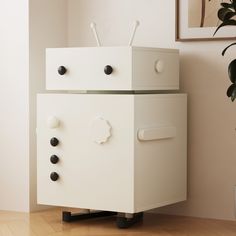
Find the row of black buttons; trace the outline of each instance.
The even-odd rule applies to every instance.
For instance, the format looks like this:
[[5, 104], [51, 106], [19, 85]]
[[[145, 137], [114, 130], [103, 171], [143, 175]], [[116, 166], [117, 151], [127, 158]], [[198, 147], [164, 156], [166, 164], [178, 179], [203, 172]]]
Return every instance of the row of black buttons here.
[[[113, 70], [112, 66], [108, 65], [107, 64], [104, 68], [104, 72], [107, 76], [108, 75], [112, 74]], [[58, 69], [58, 73], [61, 75], [62, 75], [66, 74], [67, 70], [66, 67], [62, 66], [61, 65]]]
[[[59, 144], [59, 140], [55, 137], [54, 137], [50, 139], [50, 142], [51, 146], [55, 147]], [[50, 175], [50, 179], [53, 181], [57, 181], [59, 179], [59, 175], [55, 172], [52, 172]], [[53, 164], [55, 164], [59, 162], [59, 160], [58, 156], [54, 155], [53, 154], [50, 158], [50, 162]]]

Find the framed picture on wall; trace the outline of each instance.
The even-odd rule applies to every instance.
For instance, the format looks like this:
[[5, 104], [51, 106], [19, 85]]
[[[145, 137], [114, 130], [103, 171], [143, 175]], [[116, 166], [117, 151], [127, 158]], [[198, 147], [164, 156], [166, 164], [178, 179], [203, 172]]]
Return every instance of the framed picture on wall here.
[[223, 27], [219, 30], [215, 36], [213, 36], [214, 32], [221, 22], [218, 18], [217, 13], [220, 8], [222, 2], [230, 2], [230, 0], [223, 0], [225, 1], [219, 0], [176, 0], [176, 41], [194, 41], [213, 40], [217, 40], [236, 39], [236, 29], [231, 26], [227, 26]]

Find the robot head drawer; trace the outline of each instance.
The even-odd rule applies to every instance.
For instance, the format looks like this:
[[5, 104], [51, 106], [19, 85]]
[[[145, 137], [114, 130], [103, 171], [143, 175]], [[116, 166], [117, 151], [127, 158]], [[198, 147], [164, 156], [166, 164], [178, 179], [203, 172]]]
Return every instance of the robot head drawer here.
[[179, 88], [179, 51], [175, 49], [142, 48], [140, 47], [91, 47], [89, 48], [61, 48], [47, 49], [46, 56], [46, 88], [49, 90], [170, 90]]

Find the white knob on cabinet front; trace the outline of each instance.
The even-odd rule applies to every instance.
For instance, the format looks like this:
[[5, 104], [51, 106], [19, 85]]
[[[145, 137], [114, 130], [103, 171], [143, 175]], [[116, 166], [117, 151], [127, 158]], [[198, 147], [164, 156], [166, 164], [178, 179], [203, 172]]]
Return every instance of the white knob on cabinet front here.
[[52, 129], [57, 128], [59, 127], [60, 123], [59, 119], [54, 116], [50, 116], [49, 118], [48, 116], [47, 122], [47, 126]]
[[164, 67], [165, 65], [163, 60], [156, 60], [155, 63], [155, 69], [156, 73], [162, 73], [164, 71]]
[[94, 119], [91, 126], [91, 136], [92, 140], [98, 144], [101, 144], [106, 143], [111, 136], [111, 128], [112, 128], [108, 121], [100, 117], [95, 119]]

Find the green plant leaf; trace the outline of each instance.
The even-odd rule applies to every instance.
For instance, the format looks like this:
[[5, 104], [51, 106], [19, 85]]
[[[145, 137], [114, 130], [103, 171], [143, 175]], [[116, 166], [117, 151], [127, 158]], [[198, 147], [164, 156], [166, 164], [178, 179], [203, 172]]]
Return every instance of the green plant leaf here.
[[226, 47], [222, 52], [222, 56], [224, 56], [228, 48], [229, 48], [234, 45], [236, 45], [236, 41], [235, 43], [233, 43]]
[[227, 90], [227, 93], [226, 93], [228, 97], [231, 97], [232, 94], [234, 89], [236, 88], [236, 85], [235, 84], [231, 84]]
[[231, 13], [232, 15], [232, 12], [234, 16], [234, 12], [231, 10], [227, 8], [222, 8], [220, 9], [219, 9], [218, 13], [218, 17], [221, 21], [225, 22], [223, 21], [230, 19], [230, 17], [225, 17]]
[[231, 101], [233, 102], [235, 100], [236, 96], [236, 89], [235, 87], [231, 95]]
[[215, 35], [220, 28], [224, 26], [235, 25], [236, 25], [236, 20], [230, 19], [232, 20], [228, 20], [221, 23], [217, 28], [213, 35]]
[[236, 59], [235, 59], [232, 61], [231, 62], [228, 67], [228, 74], [230, 79], [232, 83], [236, 83]]
[[234, 9], [234, 7], [233, 3], [221, 3], [221, 7], [222, 6], [225, 8], [230, 8]]
[[234, 0], [233, 0], [232, 4], [235, 11], [236, 11], [236, 1]]
[[236, 12], [229, 11], [231, 12], [227, 12], [224, 17], [224, 21], [229, 20], [233, 17], [236, 16]]

